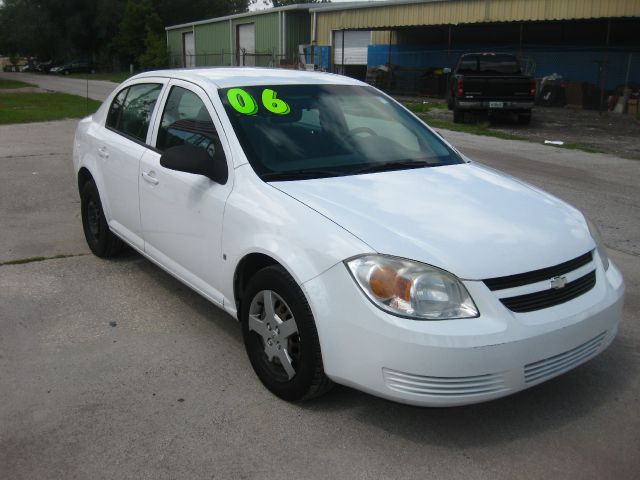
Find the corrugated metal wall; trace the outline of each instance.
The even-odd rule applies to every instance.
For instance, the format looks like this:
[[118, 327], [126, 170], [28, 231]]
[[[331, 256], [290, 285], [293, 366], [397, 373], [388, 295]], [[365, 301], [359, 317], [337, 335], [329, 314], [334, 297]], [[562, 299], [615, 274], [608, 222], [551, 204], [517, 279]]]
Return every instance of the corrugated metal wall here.
[[236, 33], [237, 25], [251, 23], [255, 23], [256, 47], [256, 52], [261, 53], [271, 52], [275, 50], [276, 55], [279, 51], [279, 14], [276, 12], [271, 14], [263, 14], [237, 18], [232, 21], [233, 29], [233, 49], [235, 52]]
[[331, 30], [385, 28], [403, 26], [436, 25], [466, 23], [522, 21], [585, 19], [591, 18], [640, 16], [640, 0], [449, 0], [353, 9], [349, 10], [317, 11], [317, 44], [331, 44]]
[[195, 26], [196, 38], [196, 53], [197, 57], [196, 62], [196, 66], [214, 66], [229, 65], [231, 60], [230, 33], [230, 28], [229, 21], [224, 21], [220, 22], [210, 23]]
[[285, 17], [286, 32], [285, 39], [286, 43], [285, 48], [285, 60], [289, 62], [293, 61], [298, 52], [298, 45], [310, 43], [311, 27], [311, 18], [308, 12], [304, 11], [292, 11], [290, 12], [286, 12]]
[[192, 26], [183, 28], [172, 30], [167, 31], [168, 50], [171, 57], [182, 57], [183, 51], [183, 33], [193, 31]]

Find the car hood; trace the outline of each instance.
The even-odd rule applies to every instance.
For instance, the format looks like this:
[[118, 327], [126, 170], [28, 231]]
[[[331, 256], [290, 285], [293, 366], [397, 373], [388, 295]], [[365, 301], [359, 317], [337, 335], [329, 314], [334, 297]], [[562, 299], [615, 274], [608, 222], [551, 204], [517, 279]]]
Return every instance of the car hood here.
[[514, 274], [552, 266], [574, 258], [594, 248], [584, 217], [579, 211], [560, 200], [525, 183], [478, 164], [463, 164], [341, 177], [282, 182], [270, 184], [330, 219], [365, 242], [376, 252], [421, 261], [449, 271], [465, 279], [482, 279]]

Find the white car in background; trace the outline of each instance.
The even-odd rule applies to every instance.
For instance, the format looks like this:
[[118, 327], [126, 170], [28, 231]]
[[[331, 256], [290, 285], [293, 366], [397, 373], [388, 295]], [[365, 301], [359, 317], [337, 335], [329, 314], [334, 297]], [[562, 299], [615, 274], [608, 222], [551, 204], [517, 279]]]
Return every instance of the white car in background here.
[[430, 406], [459, 405], [497, 398], [537, 384], [573, 368], [603, 351], [615, 337], [622, 309], [624, 285], [620, 272], [609, 260], [595, 227], [577, 209], [531, 186], [465, 158], [404, 107], [372, 87], [344, 76], [283, 70], [220, 68], [147, 72], [120, 85], [95, 114], [81, 121], [75, 135], [73, 160], [81, 198], [83, 227], [90, 248], [99, 257], [111, 257], [126, 243], [240, 321], [250, 362], [264, 386], [283, 399], [300, 400], [321, 395], [335, 382], [403, 403]]

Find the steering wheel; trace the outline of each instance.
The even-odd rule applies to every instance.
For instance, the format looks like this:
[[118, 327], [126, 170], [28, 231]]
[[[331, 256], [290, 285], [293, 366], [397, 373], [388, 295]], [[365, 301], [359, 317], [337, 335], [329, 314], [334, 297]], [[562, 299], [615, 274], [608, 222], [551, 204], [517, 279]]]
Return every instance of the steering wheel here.
[[350, 129], [350, 134], [352, 135], [356, 135], [360, 133], [366, 133], [372, 136], [377, 136], [377, 133], [370, 128], [368, 127], [358, 127], [351, 130]]

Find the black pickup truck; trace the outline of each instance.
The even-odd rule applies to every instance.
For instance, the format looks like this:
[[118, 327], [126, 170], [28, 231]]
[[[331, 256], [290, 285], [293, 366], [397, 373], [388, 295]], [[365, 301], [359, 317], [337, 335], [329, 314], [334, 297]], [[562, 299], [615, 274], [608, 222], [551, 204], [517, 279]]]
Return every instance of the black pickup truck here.
[[451, 76], [448, 91], [448, 106], [454, 113], [454, 123], [464, 122], [465, 111], [504, 111], [516, 113], [520, 124], [528, 124], [531, 120], [531, 113], [534, 103], [536, 88], [536, 83], [531, 76], [523, 74], [518, 59], [513, 55], [501, 53], [469, 53], [461, 56], [456, 67]]

